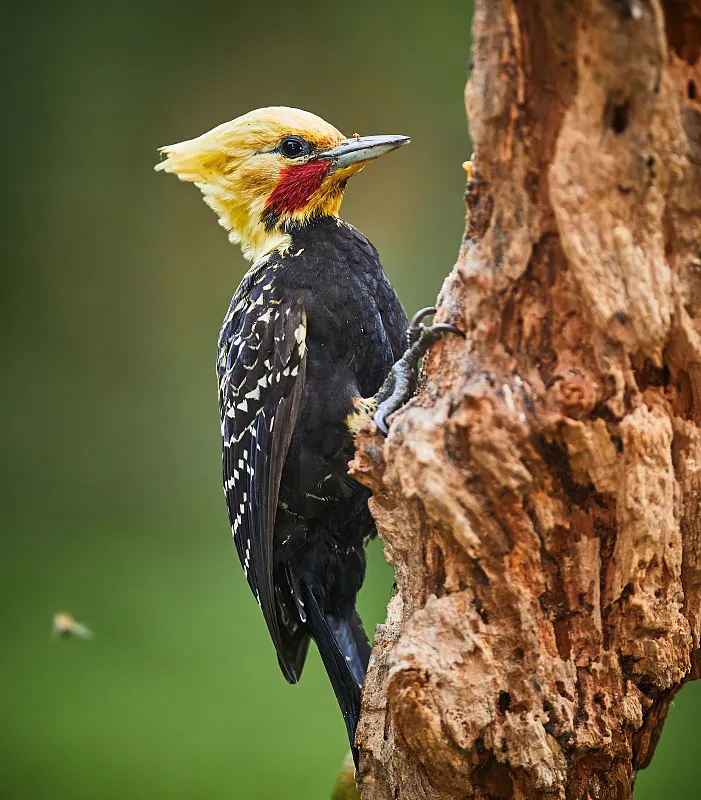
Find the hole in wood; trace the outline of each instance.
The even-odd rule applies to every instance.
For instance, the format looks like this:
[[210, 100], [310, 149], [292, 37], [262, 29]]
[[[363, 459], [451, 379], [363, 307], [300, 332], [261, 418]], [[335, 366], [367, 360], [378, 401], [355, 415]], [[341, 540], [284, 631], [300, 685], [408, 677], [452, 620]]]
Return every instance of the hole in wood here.
[[604, 124], [612, 130], [618, 135], [624, 134], [629, 124], [629, 101], [620, 101], [609, 96], [604, 111]]

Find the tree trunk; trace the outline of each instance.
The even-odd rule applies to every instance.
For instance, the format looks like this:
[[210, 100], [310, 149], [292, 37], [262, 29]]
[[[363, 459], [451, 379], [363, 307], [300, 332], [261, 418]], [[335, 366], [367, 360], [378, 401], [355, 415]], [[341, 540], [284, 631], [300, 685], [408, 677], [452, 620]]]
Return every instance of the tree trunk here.
[[373, 490], [372, 509], [398, 584], [386, 624], [378, 628], [358, 732], [361, 757], [359, 779], [364, 800], [414, 800], [418, 798], [630, 798], [637, 770], [649, 763], [671, 700], [684, 682], [701, 675], [701, 312], [701, 2], [638, 0], [477, 0], [473, 36], [474, 69], [465, 94], [476, 155], [468, 184], [466, 231], [457, 264], [443, 287], [438, 318], [462, 326], [469, 338], [446, 337], [427, 357], [425, 386], [408, 408], [395, 415], [387, 443], [369, 426], [362, 433], [353, 473]]

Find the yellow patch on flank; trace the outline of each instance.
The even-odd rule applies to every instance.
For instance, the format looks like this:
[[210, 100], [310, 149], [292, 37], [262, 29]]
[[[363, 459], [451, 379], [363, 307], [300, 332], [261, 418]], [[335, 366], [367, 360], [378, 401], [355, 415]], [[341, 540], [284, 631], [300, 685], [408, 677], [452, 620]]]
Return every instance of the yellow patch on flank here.
[[354, 410], [349, 413], [345, 420], [345, 425], [354, 437], [356, 436], [360, 428], [368, 421], [372, 418], [377, 408], [377, 404], [374, 398], [370, 398], [354, 397], [353, 402]]

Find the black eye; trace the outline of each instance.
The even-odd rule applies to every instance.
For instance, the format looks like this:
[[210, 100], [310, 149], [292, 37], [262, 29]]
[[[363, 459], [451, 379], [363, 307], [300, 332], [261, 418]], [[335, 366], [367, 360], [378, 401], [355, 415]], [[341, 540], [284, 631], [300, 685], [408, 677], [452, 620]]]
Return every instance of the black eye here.
[[285, 137], [282, 141], [279, 148], [281, 153], [287, 158], [294, 159], [306, 154], [309, 152], [309, 145], [302, 138], [294, 136], [289, 137]]

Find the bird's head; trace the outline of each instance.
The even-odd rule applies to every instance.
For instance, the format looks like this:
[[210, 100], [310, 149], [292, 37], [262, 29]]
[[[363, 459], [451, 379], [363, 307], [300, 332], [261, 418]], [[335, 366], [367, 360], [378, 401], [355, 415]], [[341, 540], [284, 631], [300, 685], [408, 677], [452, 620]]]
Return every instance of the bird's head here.
[[155, 168], [176, 174], [180, 180], [194, 182], [202, 192], [206, 203], [218, 214], [221, 225], [227, 229], [231, 240], [240, 243], [245, 256], [253, 261], [272, 249], [289, 244], [291, 228], [319, 216], [334, 216], [338, 214], [347, 180], [369, 160], [395, 149], [410, 140], [403, 136], [377, 136], [345, 138], [336, 128], [311, 113], [287, 107], [270, 107], [252, 111], [230, 122], [222, 124], [194, 139], [160, 148], [165, 157]]

